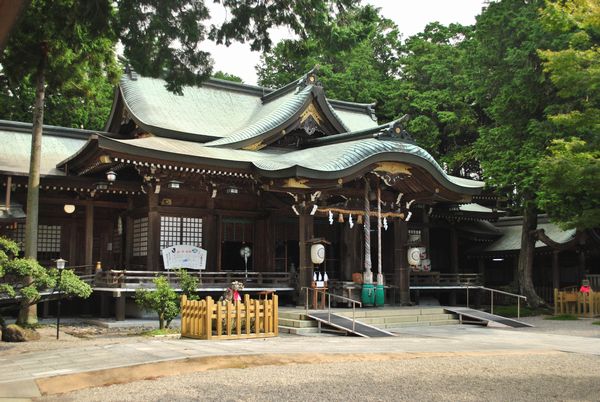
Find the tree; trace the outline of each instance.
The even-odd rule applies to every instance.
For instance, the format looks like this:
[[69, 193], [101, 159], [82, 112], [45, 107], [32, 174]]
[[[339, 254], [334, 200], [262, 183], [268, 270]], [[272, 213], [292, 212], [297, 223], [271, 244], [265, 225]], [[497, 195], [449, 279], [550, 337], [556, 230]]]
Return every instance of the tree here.
[[556, 221], [564, 228], [590, 229], [600, 227], [600, 148], [592, 147], [581, 139], [572, 138], [567, 140], [556, 140], [550, 148], [550, 154], [541, 160], [539, 167], [541, 182], [540, 190], [537, 192], [539, 205]]
[[[18, 83], [28, 80], [36, 87], [32, 110], [33, 120], [31, 158], [28, 187], [25, 239], [25, 256], [35, 259], [37, 252], [37, 237], [39, 194], [39, 173], [42, 133], [44, 118], [46, 89], [60, 97], [69, 97], [76, 93], [92, 98], [99, 82], [115, 83], [119, 75], [114, 50], [118, 38], [123, 43], [125, 56], [134, 69], [145, 76], [166, 78], [168, 90], [180, 92], [183, 85], [198, 84], [210, 76], [212, 66], [209, 54], [200, 50], [200, 43], [205, 40], [209, 29], [202, 23], [210, 17], [203, 0], [120, 0], [115, 2], [104, 0], [91, 1], [79, 0], [33, 0], [27, 8], [19, 24], [13, 31], [0, 60], [9, 88], [16, 88]], [[276, 25], [289, 25], [297, 34], [304, 35], [308, 32], [318, 32], [331, 18], [332, 14], [354, 4], [355, 0], [293, 0], [271, 4], [258, 0], [223, 0], [222, 4], [233, 18], [219, 26], [210, 28], [210, 37], [227, 44], [234, 40], [250, 40], [253, 50], [270, 49], [269, 28]], [[35, 306], [29, 309], [27, 321], [32, 324], [37, 320]]]
[[544, 303], [535, 291], [532, 280], [532, 268], [535, 240], [531, 232], [537, 228], [536, 191], [539, 187], [539, 179], [535, 174], [537, 166], [551, 140], [556, 137], [545, 117], [545, 108], [555, 103], [555, 89], [551, 82], [545, 79], [537, 49], [546, 47], [549, 40], [541, 25], [539, 11], [544, 5], [543, 1], [504, 0], [490, 4], [477, 19], [474, 36], [474, 48], [469, 52], [472, 92], [477, 105], [486, 113], [490, 123], [480, 129], [475, 148], [488, 184], [503, 190], [512, 198], [515, 209], [520, 210], [523, 216], [523, 224], [518, 266], [518, 283], [520, 290], [528, 299], [528, 303], [534, 307]]
[[380, 16], [378, 10], [371, 6], [366, 6], [340, 12], [328, 27], [319, 34], [292, 40], [285, 40], [277, 44], [273, 50], [263, 53], [257, 69], [260, 85], [271, 87], [279, 87], [293, 81], [318, 65], [319, 71], [319, 79], [327, 91], [328, 97], [366, 103], [377, 102], [379, 117], [384, 121], [393, 120], [399, 113], [390, 102], [397, 93], [397, 80], [398, 64], [395, 50], [399, 45], [399, 34], [397, 28], [393, 22]]
[[470, 49], [473, 28], [456, 24], [445, 26], [438, 23], [430, 23], [425, 27], [424, 31], [408, 38], [400, 48], [400, 62], [401, 67], [399, 96], [395, 97], [397, 109], [412, 116], [408, 124], [408, 129], [420, 146], [426, 149], [437, 159], [446, 164], [452, 174], [468, 175], [469, 173], [480, 176], [480, 169], [472, 146], [478, 136], [477, 132], [481, 122], [481, 114], [472, 105], [473, 100], [469, 94], [469, 86], [466, 62], [466, 56]]
[[549, 119], [553, 124], [555, 130], [565, 137], [572, 136], [568, 141], [558, 140], [549, 148], [549, 153], [541, 162], [538, 173], [541, 178], [541, 186], [537, 193], [539, 205], [548, 213], [551, 218], [565, 228], [576, 228], [580, 229], [600, 227], [600, 68], [600, 3], [596, 0], [571, 0], [562, 2], [548, 2], [541, 18], [547, 34], [557, 38], [548, 49], [540, 51], [544, 69], [557, 89], [561, 102], [548, 108]]
[[243, 83], [243, 79], [239, 77], [222, 71], [218, 71], [213, 74], [213, 78], [215, 78], [234, 82]]
[[135, 300], [140, 306], [154, 311], [158, 314], [159, 324], [159, 329], [163, 329], [168, 328], [171, 322], [179, 313], [179, 307], [177, 303], [178, 297], [177, 293], [171, 287], [167, 279], [163, 276], [159, 276], [152, 281], [156, 285], [156, 289], [151, 291], [144, 289], [137, 289], [135, 295]]
[[[26, 10], [20, 23], [11, 36], [4, 52], [0, 58], [0, 63], [11, 87], [16, 87], [18, 82], [35, 82], [35, 93], [33, 111], [33, 129], [27, 200], [27, 215], [25, 233], [25, 257], [34, 260], [37, 256], [37, 241], [41, 146], [46, 88], [52, 88], [53, 92], [68, 97], [74, 94], [95, 97], [92, 84], [103, 79], [116, 83], [118, 73], [114, 50], [117, 38], [113, 29], [114, 17], [112, 6], [98, 2], [81, 2], [72, 0], [49, 1], [32, 1]], [[25, 312], [21, 312], [19, 316], [20, 323], [34, 324], [38, 319], [34, 304]]]
[[194, 277], [188, 273], [186, 269], [180, 269], [178, 272], [178, 277], [181, 289], [183, 294], [187, 296], [188, 300], [199, 300], [199, 296], [196, 293], [197, 288], [198, 290], [199, 282], [198, 278]]
[[[27, 312], [26, 307], [38, 302], [41, 298], [40, 291], [53, 289], [63, 293], [67, 296], [86, 298], [90, 296], [92, 291], [91, 287], [80, 279], [76, 274], [69, 270], [65, 270], [61, 275], [59, 286], [57, 288], [59, 273], [57, 269], [47, 269], [41, 266], [36, 260], [28, 258], [19, 258], [19, 246], [13, 241], [0, 236], [0, 297], [12, 299], [21, 306], [20, 313]], [[17, 324], [27, 324], [25, 317], [18, 317]]]

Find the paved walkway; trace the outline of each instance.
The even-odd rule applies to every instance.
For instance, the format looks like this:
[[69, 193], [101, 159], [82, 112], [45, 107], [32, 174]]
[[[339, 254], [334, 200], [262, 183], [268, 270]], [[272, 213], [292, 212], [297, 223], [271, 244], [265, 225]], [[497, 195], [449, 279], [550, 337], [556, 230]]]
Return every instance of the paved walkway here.
[[16, 355], [0, 356], [0, 398], [15, 397], [29, 398], [40, 395], [36, 380], [52, 377], [110, 369], [129, 367], [152, 363], [184, 361], [190, 358], [218, 356], [309, 354], [332, 354], [449, 353], [532, 351], [558, 351], [600, 356], [600, 338], [589, 338], [521, 331], [457, 325], [458, 326], [406, 328], [395, 338], [315, 337], [281, 336], [277, 338], [230, 341], [202, 341], [187, 339], [162, 338], [99, 346], [76, 346], [61, 350], [40, 351]]

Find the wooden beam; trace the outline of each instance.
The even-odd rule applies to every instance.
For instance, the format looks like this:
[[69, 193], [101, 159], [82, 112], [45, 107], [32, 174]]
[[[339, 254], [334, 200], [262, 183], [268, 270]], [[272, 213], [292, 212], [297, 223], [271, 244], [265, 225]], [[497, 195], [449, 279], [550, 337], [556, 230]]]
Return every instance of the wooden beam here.
[[93, 258], [93, 244], [94, 222], [94, 206], [91, 204], [86, 205], [85, 214], [85, 258], [84, 265], [86, 265], [86, 274], [92, 274]]

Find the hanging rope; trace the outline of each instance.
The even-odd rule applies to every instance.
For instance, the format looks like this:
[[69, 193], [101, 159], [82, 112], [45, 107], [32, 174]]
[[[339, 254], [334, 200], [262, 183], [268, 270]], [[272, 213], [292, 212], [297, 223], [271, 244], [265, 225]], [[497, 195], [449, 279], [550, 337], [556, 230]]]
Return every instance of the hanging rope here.
[[363, 279], [364, 283], [371, 284], [373, 281], [372, 276], [372, 272], [370, 242], [370, 215], [369, 192], [369, 182], [365, 177], [364, 204], [364, 244], [365, 252], [364, 265], [365, 271]]

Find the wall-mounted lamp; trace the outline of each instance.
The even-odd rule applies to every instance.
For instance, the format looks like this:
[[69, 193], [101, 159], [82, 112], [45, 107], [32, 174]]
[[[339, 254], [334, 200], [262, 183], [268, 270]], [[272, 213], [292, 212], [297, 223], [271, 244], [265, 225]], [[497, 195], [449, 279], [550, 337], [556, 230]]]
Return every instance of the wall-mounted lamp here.
[[183, 182], [175, 180], [174, 180], [167, 182], [167, 188], [170, 189], [180, 189]]
[[75, 205], [71, 204], [65, 204], [64, 207], [64, 212], [68, 214], [72, 214], [75, 210]]
[[106, 173], [106, 179], [111, 183], [115, 181], [117, 176], [117, 174], [112, 170], [111, 170]]

